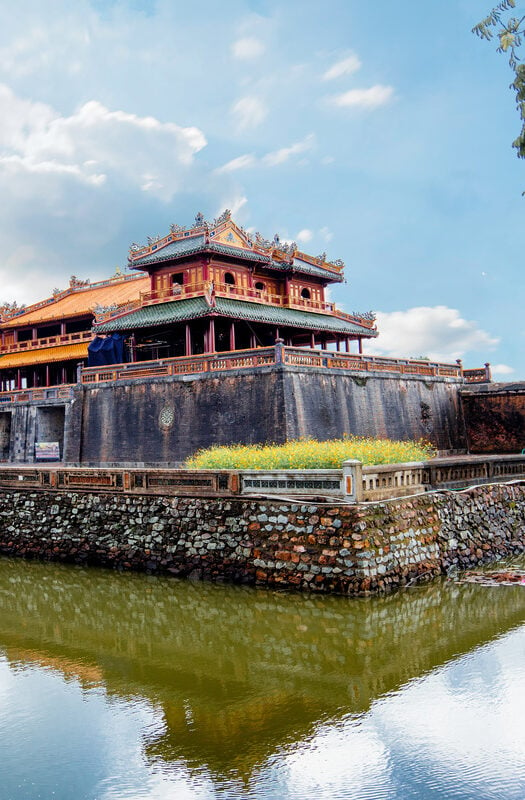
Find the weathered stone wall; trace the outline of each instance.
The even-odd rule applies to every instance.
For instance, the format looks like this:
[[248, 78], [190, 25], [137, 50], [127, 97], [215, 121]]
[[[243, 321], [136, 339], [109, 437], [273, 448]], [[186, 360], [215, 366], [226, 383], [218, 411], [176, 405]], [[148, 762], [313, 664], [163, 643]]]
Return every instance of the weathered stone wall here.
[[202, 498], [123, 497], [111, 494], [7, 491], [0, 493], [0, 554], [92, 564], [213, 580], [221, 580], [283, 588], [349, 594], [389, 591], [423, 576], [429, 578], [455, 566], [462, 568], [525, 551], [525, 486], [503, 484], [489, 487], [478, 487], [461, 494], [434, 494], [364, 506], [307, 504], [272, 501]]
[[525, 446], [525, 382], [520, 383], [486, 384], [478, 386], [470, 386], [461, 392], [461, 400], [465, 422], [469, 451], [473, 453], [520, 453]]
[[379, 372], [349, 374], [345, 371], [332, 370], [300, 369], [288, 367], [284, 377], [284, 389], [286, 408], [287, 439], [303, 436], [326, 438], [348, 434], [406, 440], [428, 439], [440, 450], [458, 450], [466, 447], [458, 390], [461, 385], [456, 379], [448, 378], [423, 377], [414, 375], [394, 376]]
[[466, 445], [458, 395], [459, 382], [454, 379], [380, 374], [352, 375], [336, 370], [275, 366], [254, 371], [248, 369], [232, 374], [156, 378], [85, 387], [84, 393], [81, 461], [86, 464], [125, 462], [156, 463], [179, 463], [198, 449], [215, 444], [281, 442], [303, 436], [326, 438], [348, 434], [389, 437], [396, 439], [430, 439], [441, 450], [465, 449]]
[[165, 379], [150, 379], [99, 385], [84, 390], [81, 463], [119, 462], [180, 463], [196, 450], [216, 444], [228, 444], [236, 442], [254, 443], [267, 441], [284, 442], [286, 433], [285, 415], [281, 373], [277, 371], [246, 372], [249, 374], [224, 374], [218, 377], [207, 375]]

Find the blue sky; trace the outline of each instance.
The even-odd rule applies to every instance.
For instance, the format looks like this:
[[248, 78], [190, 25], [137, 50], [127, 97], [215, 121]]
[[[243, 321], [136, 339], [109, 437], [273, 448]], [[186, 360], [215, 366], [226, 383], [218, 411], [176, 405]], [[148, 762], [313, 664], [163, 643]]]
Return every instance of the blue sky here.
[[525, 208], [525, 165], [510, 147], [520, 128], [505, 59], [469, 32], [491, 5], [477, 0], [443, 0], [439, 3], [341, 0], [233, 0], [192, 4], [175, 0], [49, 0], [19, 0], [16, 5], [0, 2], [0, 178], [3, 201], [0, 228], [2, 287], [0, 300], [35, 301], [66, 285], [71, 274], [92, 280], [107, 277], [126, 262], [129, 243], [167, 231], [171, 222], [190, 226], [198, 210], [211, 220], [227, 206], [239, 223], [266, 236], [298, 241], [304, 251], [345, 260], [347, 283], [332, 290], [332, 298], [347, 311], [377, 311], [380, 336], [368, 352], [462, 360], [467, 367], [493, 363], [495, 380], [525, 379], [522, 221]]

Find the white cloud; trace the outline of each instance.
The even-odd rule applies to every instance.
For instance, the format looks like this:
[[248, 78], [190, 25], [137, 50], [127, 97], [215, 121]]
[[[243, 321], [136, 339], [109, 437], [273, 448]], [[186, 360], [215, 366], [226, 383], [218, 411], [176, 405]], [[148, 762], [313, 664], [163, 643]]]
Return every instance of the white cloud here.
[[249, 60], [259, 58], [265, 51], [265, 46], [262, 41], [254, 37], [244, 37], [235, 41], [232, 46], [232, 53], [234, 57], [240, 60]]
[[230, 197], [225, 197], [219, 205], [216, 213], [216, 217], [223, 212], [225, 208], [230, 210], [232, 217], [236, 217], [241, 209], [246, 205], [248, 201], [246, 196], [238, 194]]
[[418, 356], [425, 356], [433, 360], [450, 362], [462, 357], [470, 351], [491, 350], [499, 341], [480, 328], [476, 322], [463, 319], [457, 310], [443, 305], [433, 307], [415, 307], [405, 311], [377, 312], [377, 326], [380, 334], [377, 340], [371, 340], [367, 346], [368, 352], [377, 354], [397, 357]]
[[237, 101], [232, 108], [232, 112], [237, 122], [238, 127], [241, 132], [258, 127], [266, 117], [268, 112], [266, 107], [262, 101], [255, 96], [245, 96]]
[[251, 167], [257, 164], [257, 160], [254, 155], [248, 154], [244, 154], [233, 159], [215, 170], [218, 174], [234, 172], [235, 171]]
[[515, 372], [514, 368], [508, 365], [504, 364], [497, 364], [489, 366], [493, 375], [509, 375]]
[[252, 154], [244, 154], [235, 158], [216, 169], [215, 172], [218, 174], [228, 173], [261, 165], [273, 167], [283, 164], [294, 156], [305, 153], [313, 147], [315, 142], [315, 138], [313, 134], [309, 134], [304, 139], [289, 146], [267, 153], [259, 159]]
[[309, 229], [303, 229], [296, 234], [296, 240], [301, 243], [307, 243], [312, 240], [313, 236], [313, 232]]
[[289, 146], [267, 154], [262, 159], [265, 164], [269, 166], [275, 166], [283, 163], [290, 159], [292, 156], [306, 152], [312, 149], [315, 141], [315, 138], [313, 134], [309, 134], [304, 139]]
[[320, 233], [325, 242], [329, 242], [333, 239], [333, 234], [328, 227], [325, 226], [320, 229]]
[[352, 54], [347, 57], [337, 62], [324, 73], [323, 78], [325, 80], [332, 80], [342, 76], [352, 74], [360, 69], [362, 65], [360, 59], [354, 54]]
[[390, 86], [376, 85], [368, 89], [353, 89], [332, 98], [332, 103], [340, 107], [375, 108], [384, 105], [390, 101], [395, 90]]
[[0, 115], [4, 122], [0, 131], [0, 168], [11, 173], [21, 172], [76, 179], [95, 186], [103, 185], [109, 174], [139, 186], [142, 190], [154, 193], [162, 199], [169, 200], [177, 190], [182, 172], [191, 165], [194, 155], [207, 144], [202, 131], [194, 127], [181, 127], [172, 122], [164, 123], [151, 116], [142, 117], [119, 110], [112, 111], [97, 101], [88, 101], [70, 116], [62, 116], [48, 105], [20, 99], [6, 86], [0, 84]]

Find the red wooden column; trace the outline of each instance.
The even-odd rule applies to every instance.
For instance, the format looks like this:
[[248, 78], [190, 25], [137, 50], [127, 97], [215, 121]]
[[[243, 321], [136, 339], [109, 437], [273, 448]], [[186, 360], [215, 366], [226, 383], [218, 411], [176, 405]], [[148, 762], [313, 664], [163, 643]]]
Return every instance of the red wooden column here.
[[16, 385], [16, 387], [19, 391], [22, 387], [21, 386], [22, 381], [21, 370], [19, 367], [17, 370]]
[[185, 330], [185, 356], [192, 356], [191, 330], [189, 323], [186, 323]]
[[47, 364], [45, 370], [45, 386], [48, 387], [49, 387], [50, 383], [50, 369], [49, 364]]
[[207, 342], [207, 351], [213, 354], [216, 350], [215, 337], [215, 321], [213, 317], [210, 317], [209, 322]]
[[311, 333], [311, 340], [310, 345], [312, 349], [315, 349], [316, 346], [315, 335], [314, 333]]
[[236, 349], [235, 325], [234, 321], [231, 321], [230, 326], [229, 347], [230, 351], [232, 351]]
[[358, 339], [358, 350], [359, 354], [362, 354], [363, 352], [362, 343], [362, 339], [360, 336]]

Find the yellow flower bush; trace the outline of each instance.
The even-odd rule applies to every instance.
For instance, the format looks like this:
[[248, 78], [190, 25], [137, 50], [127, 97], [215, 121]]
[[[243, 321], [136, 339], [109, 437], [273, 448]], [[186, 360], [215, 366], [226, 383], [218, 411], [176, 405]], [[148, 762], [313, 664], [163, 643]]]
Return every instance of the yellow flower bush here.
[[273, 444], [217, 446], [199, 451], [187, 460], [185, 466], [191, 469], [239, 469], [254, 470], [289, 469], [319, 469], [340, 468], [343, 461], [350, 459], [356, 459], [367, 465], [424, 461], [435, 456], [436, 452], [432, 445], [422, 440], [417, 442], [349, 436], [339, 439], [321, 441], [307, 438], [291, 441], [281, 445]]

